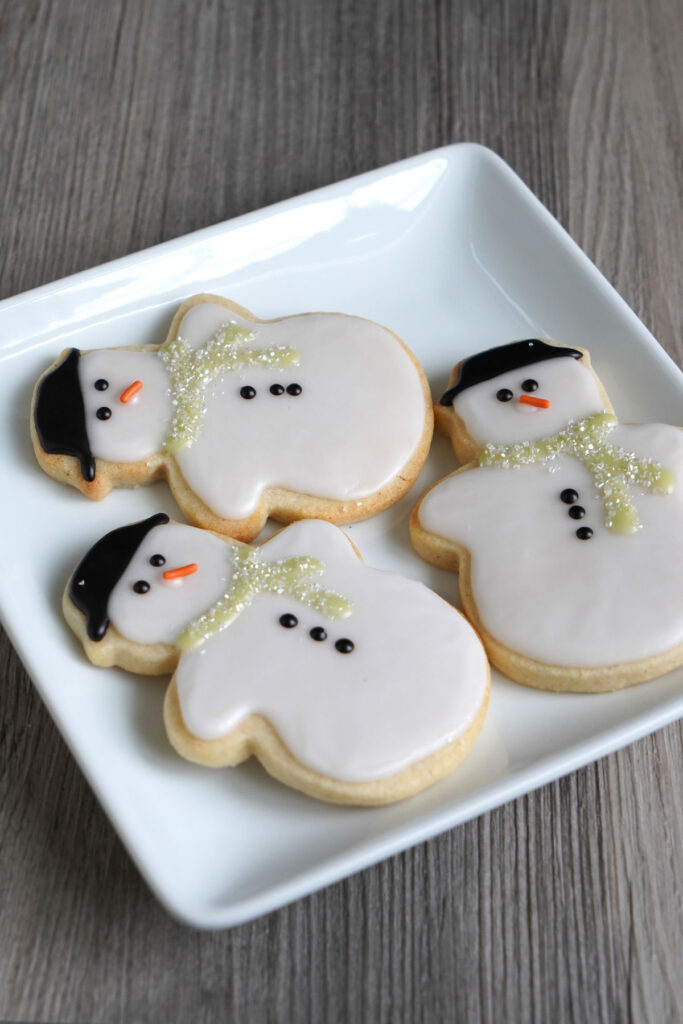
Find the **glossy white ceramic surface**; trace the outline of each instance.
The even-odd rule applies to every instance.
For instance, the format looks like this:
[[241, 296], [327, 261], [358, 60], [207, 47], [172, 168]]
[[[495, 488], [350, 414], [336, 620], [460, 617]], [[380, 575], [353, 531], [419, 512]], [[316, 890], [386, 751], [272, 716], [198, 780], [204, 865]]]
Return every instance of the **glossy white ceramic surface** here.
[[[85, 548], [110, 528], [163, 509], [180, 518], [165, 484], [114, 493], [99, 505], [49, 479], [37, 469], [27, 432], [30, 397], [37, 374], [66, 346], [92, 347], [161, 342], [177, 303], [198, 290], [225, 294], [265, 318], [312, 310], [344, 311], [377, 320], [401, 334], [422, 362], [437, 396], [445, 387], [452, 364], [468, 353], [520, 337], [543, 336], [587, 347], [622, 420], [681, 421], [683, 376], [638, 319], [512, 171], [494, 154], [476, 145], [459, 145], [420, 156], [168, 243], [0, 303], [0, 414], [2, 425], [0, 527], [4, 539], [0, 594], [2, 620], [50, 712], [150, 887], [175, 915], [200, 927], [223, 927], [255, 917], [511, 799], [652, 731], [683, 714], [683, 671], [619, 693], [599, 696], [556, 695], [519, 687], [494, 673], [489, 715], [475, 749], [454, 775], [412, 800], [379, 810], [359, 810], [324, 805], [283, 787], [251, 763], [234, 770], [211, 771], [181, 761], [168, 746], [160, 717], [166, 679], [151, 680], [90, 666], [60, 615], [60, 599], [65, 580]], [[457, 592], [457, 577], [430, 568], [414, 556], [406, 522], [417, 496], [456, 465], [448, 445], [440, 436], [416, 486], [397, 507], [347, 530], [369, 564], [417, 577], [451, 600]]]

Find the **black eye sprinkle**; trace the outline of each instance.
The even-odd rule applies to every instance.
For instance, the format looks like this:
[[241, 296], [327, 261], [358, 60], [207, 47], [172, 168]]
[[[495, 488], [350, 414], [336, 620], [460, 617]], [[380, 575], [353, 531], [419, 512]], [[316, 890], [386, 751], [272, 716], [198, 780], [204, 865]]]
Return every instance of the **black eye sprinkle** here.
[[579, 539], [584, 540], [590, 539], [593, 535], [593, 530], [589, 527], [581, 527], [576, 530], [576, 535]]
[[150, 585], [147, 581], [143, 580], [139, 580], [134, 583], [133, 588], [134, 592], [138, 594], [146, 594], [150, 589]]
[[256, 395], [256, 390], [251, 386], [242, 386], [239, 393], [242, 398], [248, 400], [253, 399]]
[[510, 401], [513, 397], [513, 393], [510, 389], [506, 388], [502, 388], [496, 393], [496, 397], [499, 401], [504, 402]]
[[285, 628], [290, 629], [296, 627], [298, 624], [298, 620], [296, 616], [290, 613], [286, 613], [279, 617], [279, 624]]
[[284, 386], [276, 383], [270, 386], [270, 393], [274, 395], [278, 396], [283, 394], [285, 390]]
[[96, 412], [96, 417], [100, 420], [106, 421], [111, 417], [112, 413], [110, 407], [99, 407]]
[[288, 385], [286, 389], [287, 393], [292, 396], [299, 396], [302, 392], [302, 386], [297, 383], [293, 383]]
[[311, 629], [309, 634], [313, 640], [318, 641], [323, 641], [327, 639], [327, 634], [326, 630], [322, 627], [317, 626]]
[[568, 509], [568, 515], [573, 519], [581, 519], [586, 515], [585, 510], [582, 506], [578, 505], [574, 505]]
[[149, 561], [152, 566], [157, 567], [163, 566], [167, 562], [164, 556], [160, 554], [155, 554], [150, 557]]
[[346, 654], [351, 653], [354, 649], [354, 644], [349, 638], [343, 638], [336, 641], [335, 647], [338, 652]]
[[95, 389], [99, 391], [104, 391], [108, 389], [110, 383], [105, 379], [101, 378], [96, 380], [94, 384]]
[[539, 386], [537, 381], [533, 379], [527, 379], [523, 381], [521, 387], [526, 392], [533, 392], [537, 390]]

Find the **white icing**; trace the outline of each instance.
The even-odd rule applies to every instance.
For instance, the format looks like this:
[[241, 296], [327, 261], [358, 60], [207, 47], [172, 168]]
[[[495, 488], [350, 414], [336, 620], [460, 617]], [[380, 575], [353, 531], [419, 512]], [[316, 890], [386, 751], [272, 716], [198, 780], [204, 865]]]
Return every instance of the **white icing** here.
[[[512, 469], [478, 467], [442, 481], [423, 499], [418, 516], [424, 529], [462, 545], [471, 552], [472, 592], [484, 629], [508, 647], [538, 661], [564, 666], [599, 667], [657, 656], [683, 641], [683, 433], [672, 426], [656, 425], [617, 426], [610, 435], [609, 442], [659, 462], [677, 476], [677, 487], [671, 495], [655, 494], [636, 486], [629, 489], [643, 526], [633, 535], [619, 535], [603, 527], [604, 511], [589, 471], [576, 459], [562, 455], [547, 466], [541, 463]], [[574, 488], [587, 515], [574, 521], [559, 496], [564, 488]], [[541, 380], [544, 363], [521, 370], [525, 376]], [[579, 541], [574, 531], [583, 525], [594, 529], [592, 539]], [[495, 389], [501, 378], [487, 384]]]
[[[232, 576], [232, 547], [210, 533], [179, 524], [170, 523], [154, 527], [145, 537], [111, 594], [108, 607], [110, 621], [122, 635], [137, 642], [148, 644], [160, 642], [173, 643], [189, 622], [210, 607], [225, 591]], [[196, 562], [198, 568], [195, 573], [175, 580], [163, 580], [163, 572]], [[138, 594], [133, 589], [134, 582], [144, 580], [151, 585], [147, 594]], [[162, 554], [166, 561], [160, 568], [152, 566], [149, 560], [153, 554]]]
[[[499, 375], [492, 379], [472, 386], [459, 393], [453, 401], [453, 408], [466, 424], [468, 432], [477, 443], [512, 443], [525, 440], [536, 440], [556, 433], [564, 427], [570, 419], [578, 419], [592, 413], [603, 411], [605, 404], [595, 377], [582, 361], [569, 356], [562, 356], [535, 363]], [[520, 386], [527, 379], [538, 381], [538, 389], [528, 396], [550, 400], [550, 408], [540, 408], [519, 402], [520, 396], [528, 394]], [[513, 398], [507, 402], [500, 402], [495, 395], [503, 387], [513, 391]]]
[[[264, 489], [275, 487], [340, 501], [356, 501], [378, 492], [400, 473], [417, 447], [424, 429], [425, 405], [419, 374], [405, 350], [387, 329], [359, 318], [327, 314], [303, 315], [263, 324], [245, 320], [218, 304], [206, 303], [192, 306], [180, 325], [179, 336], [193, 348], [206, 344], [217, 328], [230, 319], [254, 332], [249, 348], [289, 346], [301, 353], [300, 365], [289, 368], [248, 367], [220, 376], [207, 387], [205, 412], [199, 434], [191, 447], [176, 454], [177, 462], [189, 487], [219, 516], [238, 519], [248, 516], [256, 506]], [[150, 407], [148, 420], [139, 422], [139, 436], [133, 453], [128, 431], [122, 439], [117, 432], [126, 419], [111, 405], [117, 420], [97, 421], [93, 413], [108, 392], [100, 393], [87, 406], [88, 437], [94, 456], [125, 462], [160, 449], [171, 418], [168, 391], [145, 383], [137, 408]], [[97, 375], [144, 379], [131, 353], [107, 349], [84, 357], [81, 364], [95, 356]], [[299, 383], [304, 391], [298, 396], [269, 394], [273, 384]], [[257, 397], [245, 401], [238, 392], [244, 384], [256, 388]]]
[[[168, 375], [156, 353], [147, 351], [123, 351], [112, 348], [84, 353], [79, 360], [78, 371], [85, 409], [86, 430], [91, 450], [95, 456], [113, 461], [132, 462], [149, 456], [160, 450], [171, 424], [172, 410]], [[120, 401], [121, 394], [137, 379], [143, 382], [143, 388], [126, 403]], [[97, 419], [96, 411], [104, 406], [111, 410], [111, 417], [106, 420]], [[102, 392], [93, 387], [98, 379], [107, 380], [109, 387]]]
[[[223, 737], [253, 712], [266, 716], [298, 761], [328, 776], [349, 781], [367, 781], [392, 775], [462, 735], [478, 715], [487, 691], [487, 666], [482, 646], [469, 624], [451, 607], [420, 583], [363, 566], [342, 531], [320, 521], [306, 521], [287, 528], [260, 549], [264, 561], [304, 555], [320, 559], [325, 565], [322, 583], [353, 601], [353, 614], [342, 620], [328, 619], [291, 597], [260, 594], [225, 630], [180, 657], [176, 677], [183, 720], [191, 733], [207, 740]], [[149, 640], [165, 639], [197, 614], [198, 596], [188, 589], [203, 567], [174, 591], [160, 589], [150, 604], [150, 624], [140, 623], [144, 606], [153, 593], [138, 595], [131, 590], [137, 573], [148, 570], [148, 557], [158, 551], [175, 563], [200, 562], [207, 537], [210, 580], [203, 596], [210, 605], [225, 585], [226, 562], [219, 559], [213, 545], [223, 543], [193, 527], [161, 526], [151, 531], [112, 595], [109, 615], [119, 631]], [[349, 655], [338, 652], [334, 645], [339, 638], [351, 638], [356, 648]], [[291, 612], [298, 618], [298, 626], [289, 630], [278, 624], [280, 615]], [[323, 625], [329, 638], [318, 643], [308, 635], [311, 628]], [[170, 627], [161, 625], [161, 614], [167, 614]]]

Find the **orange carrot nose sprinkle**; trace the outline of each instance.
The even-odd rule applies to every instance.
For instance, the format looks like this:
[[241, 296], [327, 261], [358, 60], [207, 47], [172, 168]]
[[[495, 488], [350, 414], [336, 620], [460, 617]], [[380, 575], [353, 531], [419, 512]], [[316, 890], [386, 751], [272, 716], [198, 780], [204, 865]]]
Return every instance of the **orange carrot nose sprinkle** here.
[[140, 380], [136, 380], [127, 387], [122, 393], [120, 397], [120, 401], [125, 404], [143, 388], [143, 384]]
[[520, 403], [528, 404], [529, 405], [540, 408], [550, 408], [550, 401], [546, 399], [540, 398], [531, 395], [523, 394], [519, 398]]
[[181, 578], [195, 573], [198, 569], [198, 565], [195, 563], [191, 563], [186, 565], [164, 571], [163, 578], [167, 580], [172, 580]]

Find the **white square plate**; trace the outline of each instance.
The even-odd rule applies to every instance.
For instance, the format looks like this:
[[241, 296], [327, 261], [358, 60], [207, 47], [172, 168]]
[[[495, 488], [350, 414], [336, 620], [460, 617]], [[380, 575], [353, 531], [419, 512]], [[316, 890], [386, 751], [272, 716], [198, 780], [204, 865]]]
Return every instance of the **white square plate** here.
[[[85, 549], [107, 530], [163, 508], [180, 518], [165, 485], [114, 493], [99, 505], [50, 480], [37, 468], [29, 440], [28, 411], [34, 379], [65, 345], [86, 348], [162, 341], [177, 303], [198, 290], [225, 294], [265, 318], [308, 310], [344, 311], [377, 320], [402, 335], [422, 362], [438, 396], [454, 363], [468, 353], [520, 337], [543, 336], [586, 347], [622, 419], [676, 421], [683, 395], [683, 376], [641, 323], [555, 221], [500, 158], [476, 145], [461, 145], [438, 150], [170, 242], [0, 303], [0, 408], [4, 441], [0, 455], [3, 487], [0, 520], [3, 539], [0, 610], [8, 632], [80, 766], [153, 891], [174, 914], [199, 927], [223, 927], [253, 918], [509, 800], [640, 737], [683, 714], [683, 671], [619, 693], [599, 696], [558, 695], [527, 689], [494, 675], [489, 715], [472, 753], [455, 774], [414, 799], [384, 809], [366, 810], [326, 806], [275, 783], [253, 762], [233, 770], [212, 771], [185, 763], [171, 751], [164, 734], [160, 710], [166, 682], [91, 667], [60, 616], [60, 597], [66, 578]], [[444, 596], [455, 597], [458, 578], [422, 564], [409, 546], [407, 518], [418, 495], [456, 465], [445, 439], [437, 437], [427, 467], [408, 497], [379, 517], [348, 529], [367, 562], [422, 579]]]

